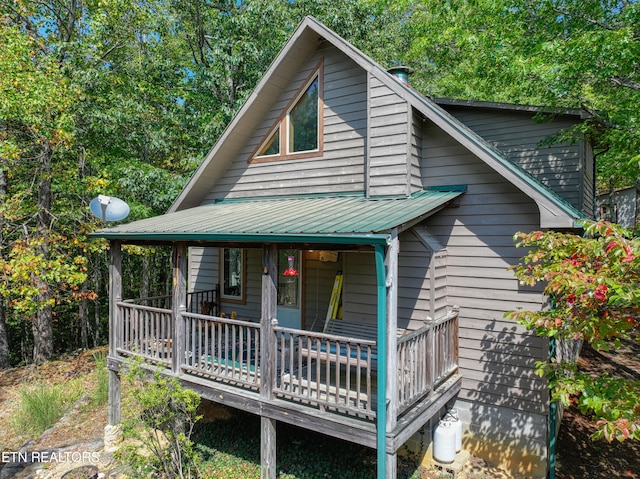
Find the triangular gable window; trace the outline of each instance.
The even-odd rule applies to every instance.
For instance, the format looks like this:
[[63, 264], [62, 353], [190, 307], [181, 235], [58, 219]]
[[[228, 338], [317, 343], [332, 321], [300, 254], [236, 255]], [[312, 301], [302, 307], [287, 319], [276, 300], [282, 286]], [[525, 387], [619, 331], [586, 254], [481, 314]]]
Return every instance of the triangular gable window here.
[[261, 156], [259, 157], [267, 156], [280, 155], [280, 128], [278, 127], [268, 139], [266, 143], [261, 148], [256, 156]]
[[316, 77], [308, 87], [295, 105], [288, 114], [288, 148], [291, 153], [316, 150], [318, 149], [318, 77]]
[[322, 63], [320, 63], [298, 91], [283, 114], [279, 117], [269, 134], [250, 158], [251, 162], [270, 161], [318, 156], [322, 153]]

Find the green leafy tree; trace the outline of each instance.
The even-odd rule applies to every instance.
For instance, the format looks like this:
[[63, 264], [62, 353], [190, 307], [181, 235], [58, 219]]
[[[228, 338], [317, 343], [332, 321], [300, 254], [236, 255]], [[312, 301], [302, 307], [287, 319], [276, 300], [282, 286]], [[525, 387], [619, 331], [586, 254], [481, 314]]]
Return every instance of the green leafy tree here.
[[613, 176], [618, 187], [632, 185], [639, 172], [640, 133], [638, 124], [640, 99], [640, 54], [638, 33], [640, 26], [640, 3], [591, 0], [517, 0], [506, 2], [491, 0], [468, 2], [429, 0], [405, 0], [391, 3], [390, 8], [397, 13], [399, 37], [410, 39], [410, 45], [402, 51], [402, 59], [417, 70], [412, 82], [418, 90], [432, 96], [447, 96], [458, 98], [540, 105], [557, 109], [570, 108], [582, 109], [591, 116], [590, 120], [566, 136], [589, 135], [596, 143], [598, 154], [598, 176], [601, 183]]
[[84, 259], [66, 248], [67, 240], [62, 231], [55, 226], [59, 219], [56, 215], [54, 200], [54, 178], [67, 168], [64, 157], [74, 139], [74, 125], [72, 107], [75, 93], [62, 73], [58, 62], [46, 54], [42, 44], [0, 17], [0, 95], [3, 99], [0, 108], [0, 157], [8, 182], [1, 211], [3, 230], [3, 256], [0, 265], [1, 280], [0, 291], [12, 310], [20, 316], [30, 320], [34, 343], [33, 360], [37, 363], [43, 362], [53, 354], [53, 333], [54, 309], [62, 299], [59, 291], [65, 290], [73, 291], [84, 279]]
[[[514, 269], [516, 275], [523, 284], [531, 286], [544, 285], [544, 292], [552, 301], [552, 307], [541, 311], [515, 310], [508, 315], [539, 335], [566, 341], [585, 341], [597, 350], [614, 351], [620, 346], [622, 340], [639, 341], [638, 320], [640, 316], [640, 239], [620, 226], [604, 222], [585, 224], [585, 236], [554, 232], [517, 233], [518, 246], [530, 248], [529, 252]], [[609, 375], [594, 377], [578, 369], [575, 363], [552, 358], [547, 362], [538, 363], [538, 373], [549, 377], [553, 398], [568, 405], [573, 401], [581, 411], [591, 415], [597, 426], [596, 436], [603, 436], [608, 440], [640, 439], [640, 381]]]

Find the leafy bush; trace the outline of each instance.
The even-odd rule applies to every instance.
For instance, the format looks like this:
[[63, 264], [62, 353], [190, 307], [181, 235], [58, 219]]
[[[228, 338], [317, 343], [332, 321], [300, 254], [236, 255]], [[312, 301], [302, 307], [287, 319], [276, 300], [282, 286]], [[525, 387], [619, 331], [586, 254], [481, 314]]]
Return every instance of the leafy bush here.
[[[558, 340], [585, 341], [596, 350], [613, 351], [623, 346], [623, 341], [640, 343], [640, 241], [638, 233], [607, 222], [584, 222], [584, 235], [548, 231], [516, 234], [517, 246], [526, 247], [528, 251], [519, 264], [512, 268], [523, 285], [535, 286], [542, 285], [545, 295], [552, 299], [551, 307], [541, 311], [519, 310], [508, 312], [508, 316], [540, 335]], [[561, 357], [537, 362], [537, 374], [548, 377], [554, 400], [560, 400], [566, 406], [574, 402], [581, 412], [588, 415], [596, 427], [595, 438], [603, 437], [609, 441], [615, 440], [640, 439], [640, 382], [636, 379], [603, 375], [594, 377], [588, 372], [580, 371], [574, 361], [568, 361]]]
[[201, 477], [198, 466], [198, 459], [191, 437], [195, 424], [200, 418], [195, 414], [201, 399], [194, 391], [183, 389], [176, 378], [163, 376], [160, 371], [155, 370], [148, 379], [146, 371], [138, 364], [131, 363], [128, 371], [124, 377], [126, 386], [130, 386], [124, 410], [128, 413], [122, 422], [125, 445], [118, 451], [118, 457], [132, 468], [137, 477], [156, 478], [176, 478], [185, 479]]

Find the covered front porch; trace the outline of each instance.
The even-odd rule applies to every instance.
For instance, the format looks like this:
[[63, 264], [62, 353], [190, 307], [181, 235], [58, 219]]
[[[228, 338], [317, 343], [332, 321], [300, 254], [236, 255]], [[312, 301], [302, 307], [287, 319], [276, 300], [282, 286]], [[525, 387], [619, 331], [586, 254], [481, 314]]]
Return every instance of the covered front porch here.
[[282, 421], [378, 449], [385, 469], [384, 477], [395, 477], [396, 453], [401, 446], [451, 400], [461, 388], [458, 372], [458, 311], [453, 309], [438, 319], [426, 318], [421, 326], [413, 330], [402, 330], [394, 323], [394, 285], [387, 286], [389, 275], [383, 248], [377, 248], [381, 267], [378, 323], [373, 327], [355, 323], [352, 335], [282, 327], [278, 323], [275, 306], [277, 289], [272, 258], [277, 254], [277, 245], [265, 246], [261, 321], [257, 322], [220, 316], [202, 310], [202, 304], [215, 301], [216, 291], [186, 292], [186, 242], [174, 245], [174, 289], [171, 297], [123, 299], [118, 295], [121, 271], [120, 243], [112, 240], [112, 304], [109, 367], [111, 371], [110, 424], [119, 423], [119, 370], [128, 357], [138, 356], [147, 364], [179, 378], [185, 387], [193, 389], [207, 399], [260, 415], [263, 419], [263, 457], [264, 477], [275, 477], [275, 421]]
[[[458, 373], [458, 308], [439, 308], [436, 317], [423, 316], [399, 327], [398, 312], [400, 229], [395, 227], [353, 234], [262, 233], [258, 234], [184, 231], [147, 232], [141, 226], [145, 221], [99, 231], [96, 235], [110, 239], [110, 346], [108, 363], [110, 370], [110, 424], [120, 422], [120, 395], [119, 370], [128, 357], [140, 356], [147, 365], [179, 378], [184, 386], [196, 391], [205, 398], [261, 416], [261, 452], [262, 478], [276, 477], [276, 421], [281, 421], [377, 449], [379, 478], [396, 478], [398, 449], [440, 411], [460, 391], [461, 379]], [[370, 310], [365, 321], [347, 310], [341, 320], [335, 317], [336, 329], [314, 328], [304, 324], [294, 327], [282, 323], [279, 306], [278, 251], [284, 249], [314, 249], [354, 252], [356, 258], [369, 258], [358, 262], [359, 280], [366, 277], [373, 294], [366, 296]], [[188, 248], [204, 246], [218, 248], [250, 248], [260, 265], [250, 274], [255, 285], [259, 285], [259, 296], [250, 298], [257, 314], [253, 317], [223, 315], [219, 308], [209, 309], [218, 292], [188, 290]], [[171, 245], [174, 254], [171, 297], [129, 299], [122, 296], [122, 244]], [[412, 223], [403, 223], [404, 232], [424, 217], [410, 212]], [[384, 221], [399, 221], [387, 208]], [[441, 197], [439, 205], [461, 193]], [[432, 204], [421, 206], [431, 213], [435, 210]], [[404, 204], [395, 200], [394, 207]]]

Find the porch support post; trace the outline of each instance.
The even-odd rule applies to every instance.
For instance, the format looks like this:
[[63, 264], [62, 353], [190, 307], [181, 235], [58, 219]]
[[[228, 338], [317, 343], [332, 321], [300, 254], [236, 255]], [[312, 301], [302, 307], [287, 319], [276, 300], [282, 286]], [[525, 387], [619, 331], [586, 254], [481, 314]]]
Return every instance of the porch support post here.
[[[121, 271], [122, 259], [121, 243], [113, 239], [110, 244], [109, 287], [109, 357], [116, 357], [119, 338], [119, 323], [117, 303], [122, 300], [122, 275]], [[109, 369], [108, 421], [108, 424], [114, 426], [120, 423], [120, 416], [121, 412], [120, 403], [120, 377], [119, 372]]]
[[185, 340], [184, 336], [185, 328], [184, 320], [182, 315], [186, 308], [186, 302], [187, 298], [186, 289], [187, 261], [187, 246], [183, 241], [173, 245], [173, 274], [172, 297], [173, 336], [172, 347], [172, 372], [176, 375], [181, 372], [181, 367], [185, 358]]
[[[391, 242], [387, 250], [386, 261], [386, 320], [387, 358], [386, 393], [387, 414], [386, 421], [386, 431], [393, 431], [397, 425], [398, 405], [397, 378], [396, 370], [398, 370], [397, 361], [397, 321], [398, 299], [398, 267], [399, 241], [397, 229], [391, 231]], [[387, 451], [386, 470], [387, 478], [395, 478], [397, 474], [397, 452]]]
[[[277, 313], [277, 257], [278, 249], [276, 244], [264, 245], [263, 254], [262, 299], [261, 329], [260, 344], [261, 348], [260, 371], [260, 395], [263, 400], [273, 400], [273, 387], [275, 376], [275, 362], [276, 354], [273, 328]], [[261, 417], [261, 479], [276, 479], [276, 420], [266, 417]]]
[[[374, 245], [376, 269], [377, 297], [377, 334], [378, 356], [379, 360], [378, 369], [378, 381], [376, 423], [377, 431], [376, 439], [377, 461], [377, 479], [387, 479], [387, 474], [386, 439], [387, 427], [386, 391], [387, 385], [387, 346], [386, 317], [387, 309], [386, 305], [387, 299], [387, 293], [385, 267], [385, 257], [383, 245]], [[390, 479], [396, 476], [389, 476]]]

